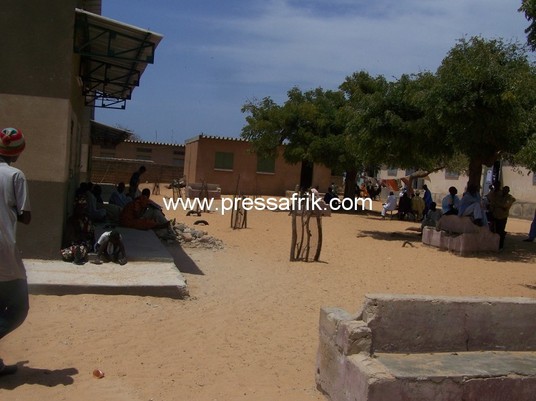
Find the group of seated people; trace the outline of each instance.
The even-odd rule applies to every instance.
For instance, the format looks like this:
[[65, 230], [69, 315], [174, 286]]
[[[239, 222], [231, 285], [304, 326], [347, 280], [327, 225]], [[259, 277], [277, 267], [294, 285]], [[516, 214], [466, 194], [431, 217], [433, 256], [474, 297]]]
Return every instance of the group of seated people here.
[[400, 194], [398, 200], [393, 191], [390, 191], [386, 201], [383, 205], [381, 213], [382, 218], [385, 218], [387, 212], [397, 211], [397, 217], [400, 219], [409, 219], [418, 221], [422, 221], [431, 206], [431, 204], [427, 207], [424, 199], [420, 197], [420, 192], [416, 191], [410, 195], [405, 189]]
[[95, 236], [95, 224], [103, 223], [144, 230], [152, 229], [160, 239], [171, 240], [176, 239], [176, 235], [172, 227], [172, 222], [165, 217], [161, 206], [150, 199], [151, 192], [148, 188], [144, 189], [133, 198], [125, 193], [125, 183], [119, 183], [111, 194], [108, 202], [104, 202], [102, 198], [102, 189], [100, 185], [89, 182], [82, 182], [76, 191], [72, 214], [67, 220], [63, 247], [70, 247], [74, 245], [83, 245], [89, 252], [93, 251], [97, 242]]
[[356, 185], [356, 195], [360, 196], [362, 198], [369, 198], [373, 200], [374, 200], [380, 195], [382, 187], [377, 183], [374, 184], [372, 181], [369, 180], [361, 184], [361, 186]]
[[463, 217], [468, 216], [475, 225], [487, 227], [493, 218], [493, 212], [492, 208], [496, 191], [490, 190], [490, 193], [483, 198], [480, 195], [478, 186], [471, 184], [466, 189], [462, 197], [460, 198], [456, 187], [452, 186], [448, 189], [448, 194], [444, 196], [441, 202], [441, 208], [437, 207], [436, 203], [432, 201], [430, 195], [426, 199], [420, 198], [420, 194], [417, 190], [412, 196], [408, 195], [407, 191], [402, 191], [398, 199], [392, 190], [383, 205], [381, 214], [384, 219], [388, 211], [397, 211], [397, 215], [399, 219], [411, 218], [422, 223], [422, 227], [429, 226], [436, 226], [441, 216], [446, 215], [455, 215]]

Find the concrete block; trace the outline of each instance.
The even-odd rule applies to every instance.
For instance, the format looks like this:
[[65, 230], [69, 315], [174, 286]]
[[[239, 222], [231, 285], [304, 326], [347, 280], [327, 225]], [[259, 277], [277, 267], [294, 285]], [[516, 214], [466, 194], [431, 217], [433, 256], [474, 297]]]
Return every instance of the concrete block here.
[[[447, 250], [460, 255], [465, 255], [472, 252], [494, 251], [497, 252], [499, 247], [499, 235], [491, 232], [487, 227], [479, 227], [472, 225], [476, 228], [475, 232], [460, 233], [447, 231], [438, 231], [430, 227], [423, 228], [422, 241], [424, 244], [436, 247], [442, 250]], [[443, 216], [446, 217], [452, 217], [457, 218], [457, 216]]]
[[332, 401], [375, 401], [394, 400], [417, 401], [490, 400], [535, 401], [536, 390], [536, 299], [518, 298], [429, 297], [424, 296], [372, 294], [366, 296], [361, 312], [354, 318], [338, 308], [325, 308], [321, 311], [323, 328], [320, 332], [320, 341], [317, 356], [316, 381], [319, 389], [327, 394]]
[[454, 233], [475, 233], [479, 231], [479, 227], [474, 224], [469, 217], [461, 217], [454, 215], [443, 215], [439, 220], [438, 225], [438, 229]]
[[[354, 317], [347, 312], [339, 308], [330, 308], [326, 307], [321, 309], [319, 323], [319, 332], [320, 340], [317, 353], [316, 372], [316, 381], [318, 388], [327, 393], [330, 394], [343, 386], [345, 355], [342, 351], [342, 348], [351, 349], [351, 342], [347, 345], [341, 345], [337, 344], [337, 339], [339, 327], [345, 323], [355, 322]], [[347, 328], [340, 330], [350, 334], [350, 325]]]
[[433, 400], [438, 401], [463, 400], [501, 400], [532, 401], [532, 396], [536, 391], [535, 382], [527, 379], [536, 379], [536, 353], [532, 352], [489, 352], [438, 353], [428, 354], [377, 354], [377, 361], [382, 364], [387, 371], [394, 376], [399, 384], [401, 399], [415, 401]]
[[323, 307], [320, 311], [319, 327], [321, 332], [330, 337], [335, 337], [338, 327], [341, 321], [352, 320], [355, 318], [344, 310], [339, 308], [329, 307]]
[[365, 322], [353, 320], [351, 321], [342, 321], [339, 326], [335, 340], [335, 342], [340, 351], [344, 355], [349, 355], [357, 353], [364, 353], [368, 355], [372, 354], [372, 336], [371, 331]]
[[346, 373], [344, 383], [344, 391], [340, 390], [335, 394], [337, 398], [332, 398], [332, 401], [375, 401], [398, 400], [400, 393], [400, 387], [395, 378], [386, 368], [386, 367], [375, 358], [361, 354], [348, 356], [345, 367]]
[[516, 375], [508, 375], [510, 376], [474, 379], [469, 379], [464, 382], [461, 395], [458, 399], [466, 401], [479, 401], [483, 400], [490, 401], [531, 401], [536, 399], [536, 377], [527, 377]]
[[366, 296], [365, 307], [372, 310], [364, 315], [364, 320], [371, 330], [374, 348], [372, 352], [424, 352], [456, 350], [464, 350], [466, 339], [464, 327], [464, 314], [457, 310], [455, 305], [447, 304], [433, 300], [421, 300], [411, 297], [398, 297], [386, 295], [372, 296]]
[[439, 247], [439, 241], [440, 231], [438, 231], [434, 228], [432, 227], [424, 227], [422, 233], [422, 241], [424, 244], [436, 247]]
[[473, 252], [492, 251], [497, 252], [499, 248], [499, 235], [491, 232], [487, 227], [481, 227], [479, 233], [472, 233], [462, 234], [452, 239], [449, 248], [450, 251], [463, 255]]
[[438, 352], [480, 350], [536, 350], [536, 300], [527, 298], [482, 298], [460, 297], [430, 297], [424, 296], [371, 294], [366, 296], [364, 304], [363, 320], [372, 331], [373, 352]]

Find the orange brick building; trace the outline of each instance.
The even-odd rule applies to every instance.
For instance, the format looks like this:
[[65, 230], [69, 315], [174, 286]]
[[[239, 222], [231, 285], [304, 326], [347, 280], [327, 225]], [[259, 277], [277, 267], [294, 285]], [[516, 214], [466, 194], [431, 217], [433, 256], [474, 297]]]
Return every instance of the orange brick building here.
[[184, 173], [187, 183], [197, 183], [218, 184], [223, 194], [235, 194], [238, 186], [238, 192], [247, 195], [266, 195], [283, 196], [287, 190], [294, 190], [299, 183], [309, 181], [312, 186], [318, 185], [321, 191], [325, 191], [332, 181], [331, 170], [323, 165], [315, 164], [308, 169], [304, 169], [301, 164], [289, 164], [282, 157], [282, 146], [276, 159], [263, 159], [259, 157], [252, 151], [250, 142], [237, 138], [229, 138], [200, 135], [186, 141], [185, 146], [185, 152]]

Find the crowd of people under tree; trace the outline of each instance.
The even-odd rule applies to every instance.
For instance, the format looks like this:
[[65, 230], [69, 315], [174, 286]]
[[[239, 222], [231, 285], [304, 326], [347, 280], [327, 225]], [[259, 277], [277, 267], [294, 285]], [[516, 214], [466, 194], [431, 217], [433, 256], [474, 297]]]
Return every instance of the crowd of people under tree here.
[[[503, 250], [506, 233], [506, 226], [511, 206], [516, 200], [510, 193], [510, 189], [507, 185], [502, 187], [497, 183], [488, 187], [489, 191], [485, 196], [481, 197], [478, 185], [468, 185], [461, 197], [459, 197], [457, 187], [451, 186], [448, 190], [448, 194], [443, 197], [439, 206], [434, 202], [432, 194], [426, 184], [422, 186], [422, 198], [420, 190], [409, 189], [404, 186], [397, 195], [391, 190], [386, 200], [382, 205], [381, 214], [383, 220], [389, 212], [392, 217], [403, 220], [409, 220], [421, 223], [421, 231], [425, 226], [437, 227], [440, 218], [445, 215], [456, 215], [462, 217], [469, 217], [476, 226], [489, 228], [493, 232], [499, 234], [499, 250]], [[356, 196], [367, 197], [375, 199], [381, 194], [382, 184], [367, 181], [360, 185], [356, 185]], [[325, 203], [337, 208], [341, 205], [336, 186], [332, 183], [328, 188], [323, 198]], [[525, 241], [532, 242], [536, 237], [536, 211], [528, 237]]]
[[424, 192], [420, 199], [420, 192], [416, 191], [411, 193], [405, 188], [400, 192], [398, 201], [392, 190], [383, 206], [381, 213], [384, 219], [388, 211], [397, 211], [396, 216], [400, 219], [410, 219], [421, 222], [421, 227], [429, 226], [436, 227], [439, 220], [443, 215], [456, 215], [462, 217], [469, 217], [474, 224], [481, 227], [487, 227], [493, 232], [499, 234], [499, 250], [503, 250], [506, 233], [506, 226], [510, 208], [516, 200], [510, 193], [510, 188], [506, 186], [502, 187], [498, 184], [490, 185], [489, 191], [485, 196], [481, 197], [478, 186], [470, 183], [460, 199], [457, 188], [452, 185], [448, 190], [448, 194], [442, 199], [440, 209], [433, 199], [431, 193], [426, 184], [422, 188]]

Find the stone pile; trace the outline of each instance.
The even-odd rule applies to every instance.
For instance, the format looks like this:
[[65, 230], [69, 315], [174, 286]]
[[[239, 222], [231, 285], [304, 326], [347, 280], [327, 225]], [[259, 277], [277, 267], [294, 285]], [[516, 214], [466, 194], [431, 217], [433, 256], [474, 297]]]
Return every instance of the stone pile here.
[[223, 249], [223, 243], [222, 241], [211, 236], [207, 232], [192, 228], [189, 227], [185, 224], [181, 223], [177, 223], [172, 227], [177, 235], [177, 240], [181, 245], [183, 247], [194, 248], [217, 249]]

